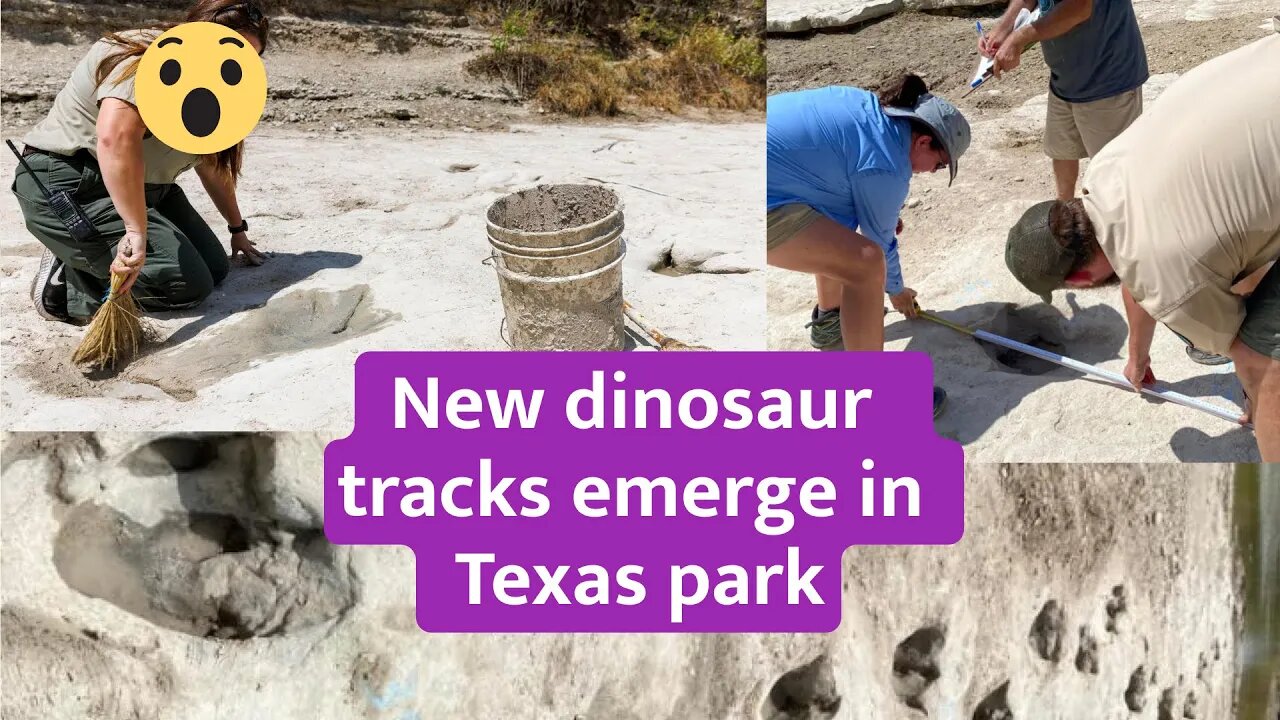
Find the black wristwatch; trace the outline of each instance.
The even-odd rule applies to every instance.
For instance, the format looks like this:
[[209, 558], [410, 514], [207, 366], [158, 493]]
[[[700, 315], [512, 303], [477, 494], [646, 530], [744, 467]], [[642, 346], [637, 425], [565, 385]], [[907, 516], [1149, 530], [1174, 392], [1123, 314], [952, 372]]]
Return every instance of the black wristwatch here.
[[229, 226], [228, 227], [229, 232], [234, 235], [234, 234], [246, 232], [249, 228], [249, 225], [247, 219], [243, 219], [241, 225], [237, 227]]

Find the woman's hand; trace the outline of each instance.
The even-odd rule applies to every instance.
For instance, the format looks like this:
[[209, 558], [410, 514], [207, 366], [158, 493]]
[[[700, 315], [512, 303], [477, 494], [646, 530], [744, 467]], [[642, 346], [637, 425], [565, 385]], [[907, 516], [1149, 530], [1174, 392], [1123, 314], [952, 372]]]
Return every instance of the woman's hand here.
[[233, 235], [231, 239], [231, 247], [232, 251], [231, 256], [233, 260], [240, 254], [243, 253], [247, 262], [253, 265], [258, 266], [262, 264], [265, 257], [260, 251], [256, 250], [256, 244], [248, 238], [247, 233], [241, 232]]
[[1142, 387], [1153, 385], [1156, 379], [1151, 369], [1149, 356], [1143, 357], [1131, 357], [1123, 374], [1136, 391], [1140, 392]]
[[906, 288], [897, 294], [890, 296], [891, 303], [897, 311], [909, 318], [915, 318], [918, 314], [915, 302], [917, 295], [915, 291], [909, 288]]
[[116, 292], [122, 295], [129, 292], [141, 271], [145, 263], [147, 251], [145, 236], [135, 231], [127, 231], [118, 244], [116, 256], [110, 268], [113, 275], [119, 275], [125, 278]]
[[899, 218], [895, 231], [895, 235], [901, 235], [904, 230], [904, 224], [901, 218]]

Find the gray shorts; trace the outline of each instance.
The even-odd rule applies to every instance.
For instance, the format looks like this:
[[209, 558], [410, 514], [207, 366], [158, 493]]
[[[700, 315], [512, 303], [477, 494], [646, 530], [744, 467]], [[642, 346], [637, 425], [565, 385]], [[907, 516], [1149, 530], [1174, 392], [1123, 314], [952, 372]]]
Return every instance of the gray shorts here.
[[767, 250], [771, 251], [781, 245], [817, 220], [825, 217], [805, 204], [789, 204], [777, 208], [767, 213]]
[[1245, 300], [1246, 316], [1239, 332], [1241, 342], [1255, 351], [1276, 360], [1280, 360], [1280, 263], [1276, 263], [1268, 272], [1251, 295]]

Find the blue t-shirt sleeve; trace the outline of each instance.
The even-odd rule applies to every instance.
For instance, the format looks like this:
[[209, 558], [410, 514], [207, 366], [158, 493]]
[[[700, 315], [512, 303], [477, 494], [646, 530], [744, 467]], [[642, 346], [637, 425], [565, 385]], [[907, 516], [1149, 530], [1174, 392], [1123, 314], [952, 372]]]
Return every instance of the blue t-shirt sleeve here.
[[897, 176], [886, 172], [862, 172], [852, 182], [854, 206], [857, 210], [861, 232], [879, 245], [885, 253], [886, 267], [886, 292], [891, 295], [901, 292], [904, 287], [899, 258], [896, 231], [901, 209], [910, 187]]

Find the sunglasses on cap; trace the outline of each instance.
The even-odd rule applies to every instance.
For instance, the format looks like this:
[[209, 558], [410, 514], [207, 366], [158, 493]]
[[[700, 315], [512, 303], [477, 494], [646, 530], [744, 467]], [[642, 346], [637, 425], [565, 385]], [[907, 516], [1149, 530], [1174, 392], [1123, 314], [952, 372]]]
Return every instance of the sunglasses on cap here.
[[251, 24], [256, 25], [261, 24], [264, 18], [263, 13], [257, 3], [253, 2], [245, 2], [222, 9], [216, 13], [215, 17], [228, 13], [243, 12]]

